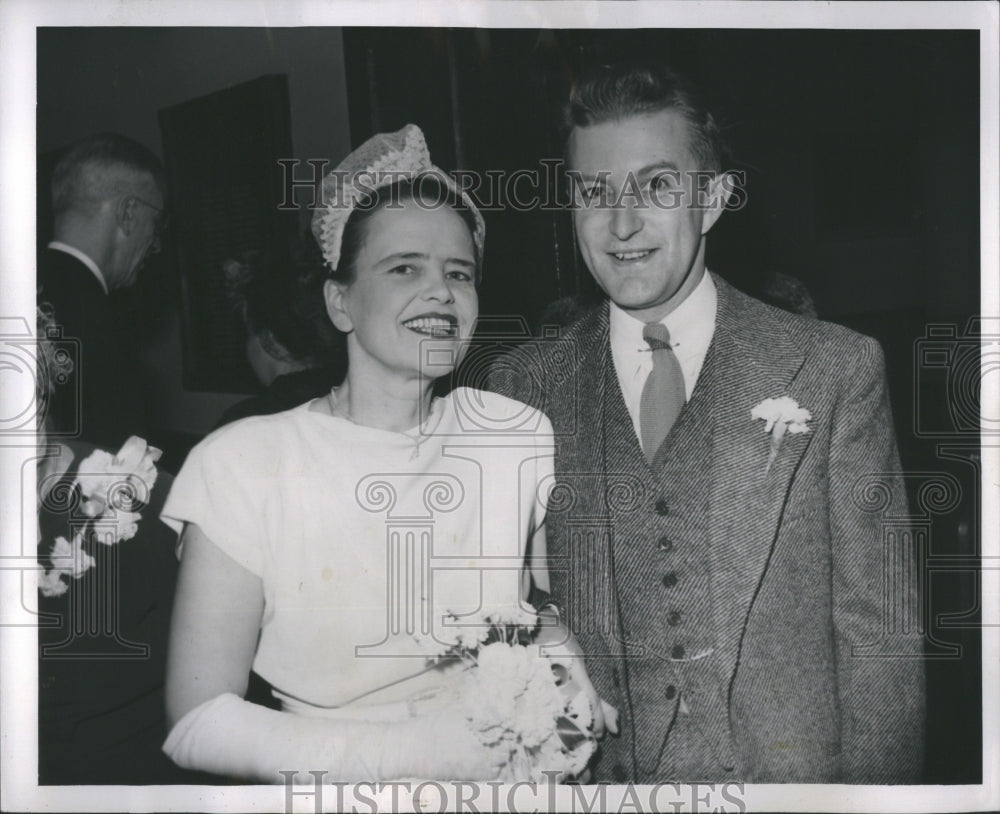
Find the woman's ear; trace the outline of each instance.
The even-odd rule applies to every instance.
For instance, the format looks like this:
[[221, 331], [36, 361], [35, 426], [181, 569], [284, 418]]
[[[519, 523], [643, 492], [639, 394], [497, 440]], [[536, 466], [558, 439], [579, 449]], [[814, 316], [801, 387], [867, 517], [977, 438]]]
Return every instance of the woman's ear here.
[[347, 285], [329, 279], [324, 282], [324, 298], [328, 315], [333, 325], [343, 333], [350, 333], [354, 328], [345, 306], [345, 297]]

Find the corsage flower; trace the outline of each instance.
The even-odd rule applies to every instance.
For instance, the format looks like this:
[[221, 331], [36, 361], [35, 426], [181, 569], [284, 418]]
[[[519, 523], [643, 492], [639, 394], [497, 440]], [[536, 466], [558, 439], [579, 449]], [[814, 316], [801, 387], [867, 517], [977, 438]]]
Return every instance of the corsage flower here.
[[765, 421], [764, 431], [771, 435], [770, 453], [767, 465], [768, 470], [776, 458], [782, 440], [787, 431], [793, 434], [810, 432], [807, 422], [813, 419], [808, 409], [801, 408], [793, 398], [785, 396], [780, 398], [768, 398], [756, 405], [751, 411], [751, 416], [753, 420], [761, 419]]
[[156, 480], [157, 472], [155, 465], [162, 453], [159, 449], [147, 445], [146, 441], [136, 436], [131, 436], [115, 456], [103, 450], [96, 450], [81, 462], [74, 485], [79, 485], [83, 501], [81, 507], [85, 515], [96, 518], [109, 513], [108, 504], [113, 498], [116, 504], [110, 508], [110, 513], [120, 510], [131, 510], [133, 500], [146, 501]]
[[64, 575], [79, 580], [95, 563], [94, 558], [82, 549], [83, 537], [78, 531], [74, 536], [72, 543], [61, 536], [57, 537], [49, 558], [53, 566], [51, 570], [43, 572], [39, 579], [39, 587], [43, 595], [51, 597], [63, 594], [68, 588], [68, 584], [60, 578]]
[[[138, 523], [141, 518], [141, 513], [121, 509], [113, 513], [105, 513], [100, 524], [95, 524], [97, 540], [105, 545], [113, 545], [118, 542], [131, 540], [138, 531]], [[108, 521], [107, 533], [101, 533], [105, 528], [104, 521]]]
[[39, 589], [44, 596], [51, 597], [66, 593], [69, 584], [62, 577], [80, 579], [95, 563], [94, 557], [83, 548], [84, 542], [93, 540], [109, 546], [136, 536], [141, 515], [135, 508], [137, 503], [147, 502], [157, 476], [155, 463], [163, 453], [137, 436], [131, 436], [116, 455], [97, 449], [80, 463], [73, 486], [79, 489], [82, 513], [90, 519], [74, 533], [72, 542], [61, 536], [57, 537], [49, 555], [52, 568], [43, 572], [39, 578]]

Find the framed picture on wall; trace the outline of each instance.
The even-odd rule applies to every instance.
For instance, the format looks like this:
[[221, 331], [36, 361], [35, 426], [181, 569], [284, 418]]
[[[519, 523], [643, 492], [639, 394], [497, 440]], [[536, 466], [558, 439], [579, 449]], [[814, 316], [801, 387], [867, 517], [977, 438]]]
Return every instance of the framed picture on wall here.
[[241, 319], [228, 295], [223, 267], [225, 261], [249, 251], [260, 251], [281, 257], [286, 253], [298, 227], [295, 211], [282, 211], [283, 176], [278, 160], [292, 155], [288, 84], [286, 75], [269, 75], [160, 110], [159, 117], [171, 190], [173, 219], [176, 224], [177, 256], [180, 283], [184, 384], [186, 389], [230, 393], [253, 392], [258, 386], [245, 356], [246, 335]]

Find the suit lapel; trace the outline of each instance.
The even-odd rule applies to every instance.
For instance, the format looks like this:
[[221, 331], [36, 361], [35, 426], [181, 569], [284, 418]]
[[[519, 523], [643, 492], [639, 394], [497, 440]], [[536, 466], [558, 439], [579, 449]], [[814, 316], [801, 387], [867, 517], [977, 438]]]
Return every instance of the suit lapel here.
[[805, 357], [769, 311], [715, 277], [719, 295], [716, 328], [703, 371], [706, 398], [711, 400], [714, 411], [708, 534], [710, 546], [713, 612], [722, 679], [727, 688], [735, 672], [742, 637], [750, 607], [770, 556], [790, 480], [811, 438], [811, 433], [786, 435], [773, 464], [768, 468], [770, 438], [764, 431], [764, 421], [751, 419], [751, 409], [764, 399], [794, 394], [793, 380]]
[[616, 389], [609, 389], [609, 371], [613, 382], [617, 388], [609, 341], [608, 307], [605, 303], [600, 312], [601, 318], [597, 326], [598, 336], [584, 359], [578, 397], [585, 406], [580, 412], [582, 435], [588, 439], [577, 471], [586, 482], [584, 506], [596, 511], [601, 515], [598, 545], [591, 546], [588, 577], [592, 586], [592, 595], [597, 604], [596, 612], [597, 630], [601, 632], [610, 653], [616, 656], [624, 656], [624, 641], [618, 610], [618, 599], [614, 578], [613, 557], [615, 500], [623, 474], [627, 472], [608, 460], [608, 448], [621, 433], [616, 421], [609, 427], [607, 420], [613, 400], [620, 395]]
[[605, 302], [593, 315], [567, 334], [565, 352], [562, 356], [566, 366], [549, 371], [555, 383], [550, 411], [556, 431], [556, 464], [558, 480], [568, 486], [574, 501], [567, 512], [570, 538], [576, 531], [585, 532], [573, 550], [564, 552], [571, 558], [563, 564], [571, 569], [568, 579], [579, 581], [572, 592], [591, 606], [578, 608], [580, 631], [599, 635], [613, 655], [623, 655], [611, 562], [611, 508], [609, 504], [609, 471], [605, 457], [607, 400], [614, 395], [606, 390], [606, 372], [611, 362], [608, 334], [608, 307]]
[[555, 379], [553, 389], [556, 394], [549, 406], [550, 411], [559, 415], [557, 444], [560, 440], [573, 442], [560, 445], [560, 463], [565, 461], [564, 470], [574, 472], [586, 471], [599, 461], [601, 438], [598, 421], [604, 411], [603, 368], [608, 340], [608, 311], [606, 305], [595, 312], [593, 319], [565, 337], [565, 350], [559, 354], [560, 363], [547, 373]]

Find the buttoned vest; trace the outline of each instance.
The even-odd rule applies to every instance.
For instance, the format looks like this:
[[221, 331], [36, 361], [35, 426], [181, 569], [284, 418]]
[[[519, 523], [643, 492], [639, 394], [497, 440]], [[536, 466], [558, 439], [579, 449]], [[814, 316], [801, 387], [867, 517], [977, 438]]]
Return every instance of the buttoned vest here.
[[611, 541], [613, 581], [626, 656], [620, 668], [632, 711], [627, 734], [632, 740], [635, 776], [639, 782], [674, 780], [695, 781], [703, 777], [681, 776], [674, 772], [703, 771], [705, 777], [721, 777], [734, 767], [725, 680], [720, 674], [715, 649], [708, 528], [708, 497], [711, 485], [712, 414], [711, 350], [694, 392], [649, 467], [627, 412], [612, 364], [605, 377], [605, 427], [611, 429], [624, 422], [629, 432], [608, 432], [605, 447], [608, 477], [628, 471], [641, 479], [643, 499], [631, 511], [619, 511], [612, 516]]

